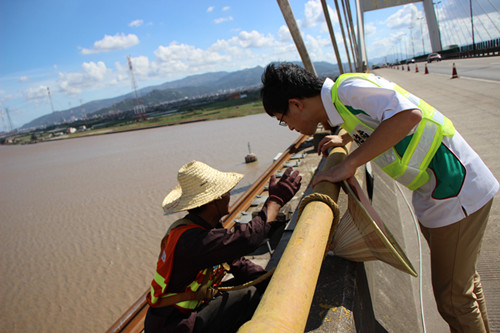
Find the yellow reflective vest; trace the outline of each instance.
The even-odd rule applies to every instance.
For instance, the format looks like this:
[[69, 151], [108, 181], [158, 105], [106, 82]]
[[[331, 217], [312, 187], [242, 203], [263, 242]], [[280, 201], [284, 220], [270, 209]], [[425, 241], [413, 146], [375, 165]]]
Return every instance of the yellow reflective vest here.
[[406, 137], [395, 146], [373, 159], [387, 174], [411, 190], [417, 189], [426, 183], [430, 177], [427, 171], [428, 166], [442, 142], [444, 136], [453, 136], [455, 132], [452, 122], [433, 107], [421, 99], [413, 95], [396, 84], [373, 74], [354, 73], [340, 75], [332, 88], [332, 100], [344, 123], [340, 126], [345, 129], [358, 144], [362, 144], [376, 128], [372, 128], [363, 122], [354, 114], [353, 109], [343, 104], [338, 98], [337, 91], [342, 82], [347, 79], [356, 78], [367, 80], [380, 87], [392, 89], [409, 99], [413, 103], [422, 111], [422, 119], [414, 133]]

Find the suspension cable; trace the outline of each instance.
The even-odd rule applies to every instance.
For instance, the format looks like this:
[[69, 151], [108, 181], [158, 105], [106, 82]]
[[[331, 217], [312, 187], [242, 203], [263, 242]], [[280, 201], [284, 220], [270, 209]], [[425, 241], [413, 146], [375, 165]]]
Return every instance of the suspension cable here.
[[[483, 11], [484, 15], [488, 18], [490, 22], [500, 34], [500, 31], [491, 19], [490, 17], [481, 4], [480, 1], [477, 1], [477, 3]], [[488, 34], [491, 40], [493, 38]], [[483, 27], [484, 29], [484, 26]]]
[[[454, 8], [454, 14], [457, 19], [458, 23], [459, 24], [455, 24], [459, 27], [463, 38], [463, 42], [460, 43], [463, 45], [469, 44], [467, 43], [467, 39], [466, 33], [464, 33], [464, 26], [466, 25], [465, 20], [466, 15], [462, 17], [461, 18], [458, 12], [457, 14], [457, 6], [453, 6]], [[471, 39], [472, 38], [472, 34], [466, 29], [465, 30], [471, 35]], [[456, 0], [458, 1], [460, 0]]]

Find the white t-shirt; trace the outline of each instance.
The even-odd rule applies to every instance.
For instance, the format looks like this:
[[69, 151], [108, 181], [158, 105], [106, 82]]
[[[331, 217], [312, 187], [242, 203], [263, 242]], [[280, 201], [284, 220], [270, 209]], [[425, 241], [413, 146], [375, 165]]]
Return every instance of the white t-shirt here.
[[[491, 172], [478, 155], [456, 130], [455, 135], [451, 137], [444, 137], [442, 144], [443, 150], [453, 158], [463, 171], [462, 185], [453, 196], [445, 197], [437, 196], [437, 189], [442, 182], [439, 173], [429, 167], [430, 180], [421, 187], [413, 192], [413, 205], [419, 221], [426, 227], [435, 228], [452, 224], [461, 220], [479, 209], [492, 199], [499, 189], [500, 185]], [[367, 80], [356, 78], [344, 80], [339, 87], [337, 93], [339, 99], [343, 104], [361, 112], [355, 115], [370, 127], [375, 128], [383, 121], [402, 111], [410, 109], [418, 109], [417, 105], [399, 93], [392, 89], [380, 87]], [[330, 79], [326, 79], [321, 92], [321, 97], [331, 126], [339, 126], [343, 121], [331, 100], [331, 92], [334, 82]], [[413, 134], [414, 128], [409, 134]], [[441, 173], [445, 179], [445, 173]]]

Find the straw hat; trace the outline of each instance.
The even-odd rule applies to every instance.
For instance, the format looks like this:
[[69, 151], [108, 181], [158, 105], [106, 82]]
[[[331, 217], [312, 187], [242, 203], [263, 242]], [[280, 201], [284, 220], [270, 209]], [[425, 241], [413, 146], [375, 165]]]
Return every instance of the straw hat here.
[[173, 213], [187, 210], [199, 207], [212, 201], [218, 199], [223, 195], [235, 187], [239, 181], [243, 178], [243, 174], [228, 172], [221, 172], [199, 161], [191, 161], [183, 166], [178, 172], [177, 178], [179, 183], [165, 198], [162, 204], [165, 214]]

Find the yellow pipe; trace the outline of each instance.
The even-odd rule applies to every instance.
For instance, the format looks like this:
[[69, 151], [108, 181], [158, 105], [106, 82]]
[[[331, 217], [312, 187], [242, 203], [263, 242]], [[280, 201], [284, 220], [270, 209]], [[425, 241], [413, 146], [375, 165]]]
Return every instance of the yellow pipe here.
[[[325, 203], [321, 201], [311, 201], [304, 208], [293, 233], [259, 305], [251, 320], [242, 326], [238, 332], [242, 333], [279, 332], [304, 332], [318, 278], [334, 217], [332, 209]], [[314, 192], [329, 195], [336, 203], [339, 193], [339, 186], [328, 182], [322, 182], [315, 187]], [[342, 148], [335, 148], [331, 152], [322, 170], [328, 169], [342, 161], [346, 155], [346, 150]]]

